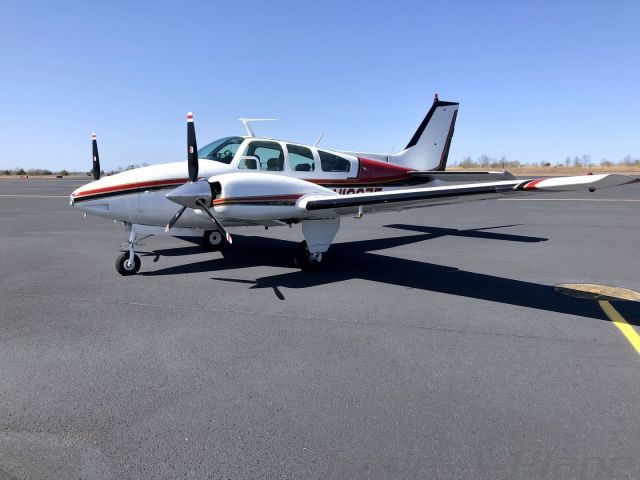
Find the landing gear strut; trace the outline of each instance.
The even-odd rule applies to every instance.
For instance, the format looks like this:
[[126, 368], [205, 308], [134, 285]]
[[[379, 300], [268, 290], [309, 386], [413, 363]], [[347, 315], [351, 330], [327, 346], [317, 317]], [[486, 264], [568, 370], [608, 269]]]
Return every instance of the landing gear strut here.
[[124, 276], [133, 275], [139, 271], [141, 264], [140, 258], [134, 254], [133, 259], [133, 263], [129, 258], [129, 253], [125, 252], [118, 256], [115, 263], [115, 267], [118, 273]]
[[302, 270], [312, 270], [318, 268], [322, 260], [324, 252], [327, 252], [340, 226], [340, 218], [330, 218], [328, 219], [322, 219], [304, 220], [302, 223], [302, 230], [305, 240], [299, 244], [295, 257], [295, 264]]
[[298, 244], [297, 252], [294, 258], [297, 267], [303, 270], [313, 270], [318, 268], [322, 260], [323, 254], [321, 253], [311, 253], [308, 248], [306, 241], [303, 241]]
[[[130, 231], [129, 240], [121, 245], [120, 250], [122, 253], [116, 259], [115, 266], [118, 273], [124, 276], [135, 275], [139, 270], [141, 266], [141, 260], [135, 253], [135, 249], [145, 245], [140, 242], [152, 236], [163, 236], [192, 237], [201, 238], [208, 241], [215, 246], [217, 240], [221, 237], [226, 245], [227, 242], [219, 233], [217, 238], [212, 231], [206, 232], [198, 228], [172, 228], [168, 233], [164, 227], [124, 223], [123, 221], [123, 225], [126, 230]], [[217, 249], [223, 248], [218, 244]]]
[[210, 231], [205, 231], [202, 240], [202, 244], [205, 249], [209, 251], [219, 251], [223, 249], [227, 244], [226, 240], [221, 232], [217, 230]]
[[[132, 227], [129, 239], [129, 241], [122, 245], [127, 249], [116, 258], [115, 267], [118, 273], [124, 276], [135, 275], [139, 270], [141, 266], [141, 260], [135, 253], [135, 247], [141, 245], [138, 240], [136, 230]], [[147, 238], [152, 235], [147, 235], [141, 238]]]

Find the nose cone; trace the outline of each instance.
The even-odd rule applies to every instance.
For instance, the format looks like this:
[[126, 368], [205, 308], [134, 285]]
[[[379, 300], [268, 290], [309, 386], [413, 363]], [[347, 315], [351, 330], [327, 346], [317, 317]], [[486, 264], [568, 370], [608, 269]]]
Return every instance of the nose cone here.
[[182, 206], [192, 208], [199, 208], [196, 202], [199, 200], [203, 200], [208, 206], [212, 199], [212, 193], [210, 184], [205, 180], [200, 180], [196, 182], [189, 182], [176, 188], [167, 194], [166, 198]]
[[69, 200], [69, 205], [77, 207], [82, 208], [83, 204], [80, 200], [87, 196], [90, 192], [96, 188], [99, 188], [100, 181], [94, 181], [81, 186], [73, 191], [70, 195]]
[[74, 207], [84, 211], [88, 213], [100, 216], [109, 216], [110, 210], [108, 199], [102, 198], [99, 194], [105, 187], [105, 183], [102, 179], [88, 183], [78, 188], [72, 192], [69, 198], [69, 204]]

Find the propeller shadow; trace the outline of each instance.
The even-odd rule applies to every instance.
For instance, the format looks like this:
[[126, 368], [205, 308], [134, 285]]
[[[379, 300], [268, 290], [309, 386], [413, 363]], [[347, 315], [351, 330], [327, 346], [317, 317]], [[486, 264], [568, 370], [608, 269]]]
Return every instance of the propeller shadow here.
[[543, 242], [548, 240], [547, 238], [517, 235], [486, 231], [501, 228], [508, 228], [523, 225], [521, 224], [513, 224], [482, 228], [461, 230], [449, 228], [422, 226], [402, 224], [391, 224], [384, 227], [429, 234], [434, 238], [446, 236], [453, 236], [469, 238], [476, 238], [494, 240], [500, 240], [516, 242], [533, 243]]
[[[366, 280], [420, 290], [446, 294], [564, 314], [609, 321], [605, 314], [595, 301], [564, 296], [555, 291], [553, 286], [468, 271], [452, 266], [441, 265], [400, 258], [371, 252], [420, 242], [447, 235], [531, 243], [545, 241], [545, 238], [487, 232], [491, 228], [463, 230], [395, 224], [388, 227], [423, 232], [417, 235], [339, 243], [332, 246], [330, 253], [323, 261], [323, 267], [316, 271], [306, 272], [297, 270], [250, 280], [215, 277], [211, 280], [250, 285], [249, 289], [272, 289], [279, 300], [285, 300], [282, 289], [300, 290], [355, 279]], [[176, 266], [139, 274], [150, 276], [219, 271], [242, 268], [251, 268], [257, 265], [280, 267], [294, 267], [290, 258], [296, 242], [269, 238], [234, 235], [234, 247], [223, 251], [224, 258], [219, 257], [184, 265]], [[640, 325], [640, 303], [615, 304], [624, 310], [628, 323]], [[168, 251], [155, 252], [170, 255]], [[195, 247], [186, 247], [190, 252]]]

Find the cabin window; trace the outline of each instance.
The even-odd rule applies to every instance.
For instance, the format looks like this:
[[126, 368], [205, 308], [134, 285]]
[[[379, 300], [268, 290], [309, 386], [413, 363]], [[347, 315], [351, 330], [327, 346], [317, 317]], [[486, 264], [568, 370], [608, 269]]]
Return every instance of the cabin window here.
[[314, 171], [314, 158], [311, 150], [306, 147], [295, 145], [287, 144], [289, 163], [291, 170], [298, 172], [307, 172]]
[[[252, 141], [248, 146], [244, 156], [255, 157], [257, 165], [260, 170], [269, 171], [283, 171], [284, 167], [284, 154], [282, 148], [278, 143], [270, 141]], [[248, 166], [243, 167], [239, 165], [240, 168], [251, 168]], [[251, 159], [245, 159], [245, 162], [251, 161]]]
[[350, 172], [351, 163], [346, 159], [337, 155], [324, 151], [320, 150], [318, 152], [319, 154], [321, 165], [322, 170], [326, 172]]
[[257, 165], [257, 160], [258, 159], [249, 157], [245, 158], [243, 155], [240, 160], [238, 164], [238, 168], [241, 169], [250, 169], [257, 170], [258, 166]]
[[226, 137], [215, 141], [198, 150], [198, 157], [202, 159], [207, 159], [216, 161], [227, 164], [230, 164], [237, 150], [244, 140], [242, 137]]

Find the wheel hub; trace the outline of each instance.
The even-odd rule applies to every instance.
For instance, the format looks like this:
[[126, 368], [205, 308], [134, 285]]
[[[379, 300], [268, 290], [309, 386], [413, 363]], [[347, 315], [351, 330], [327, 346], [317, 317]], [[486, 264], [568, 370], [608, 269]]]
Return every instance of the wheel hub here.
[[209, 236], [209, 240], [211, 244], [216, 245], [220, 244], [222, 241], [222, 236], [219, 231], [218, 233], [216, 230], [216, 232], [212, 232]]
[[309, 261], [312, 263], [316, 264], [321, 262], [322, 258], [322, 253], [309, 253]]

